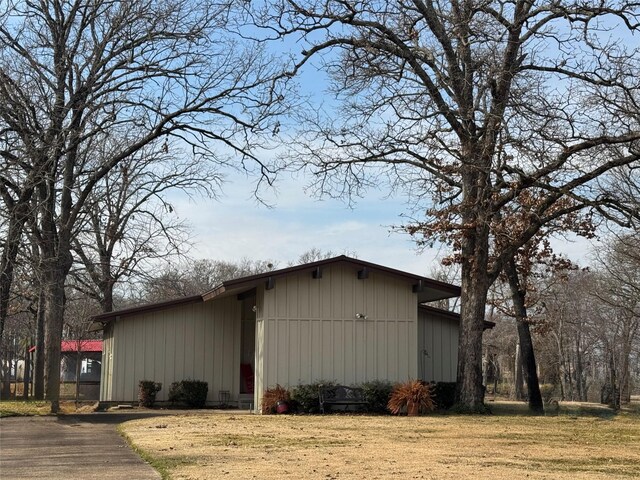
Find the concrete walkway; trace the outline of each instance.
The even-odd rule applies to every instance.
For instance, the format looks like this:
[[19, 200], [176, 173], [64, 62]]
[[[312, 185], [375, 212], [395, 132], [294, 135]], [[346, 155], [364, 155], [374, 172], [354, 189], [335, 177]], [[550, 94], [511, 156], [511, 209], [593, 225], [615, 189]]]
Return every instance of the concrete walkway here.
[[13, 417], [0, 419], [0, 479], [81, 479], [120, 480], [124, 479], [149, 480], [160, 480], [160, 475], [136, 454], [131, 449], [116, 430], [117, 424], [136, 418], [141, 418], [146, 414], [113, 413], [109, 412], [55, 417]]

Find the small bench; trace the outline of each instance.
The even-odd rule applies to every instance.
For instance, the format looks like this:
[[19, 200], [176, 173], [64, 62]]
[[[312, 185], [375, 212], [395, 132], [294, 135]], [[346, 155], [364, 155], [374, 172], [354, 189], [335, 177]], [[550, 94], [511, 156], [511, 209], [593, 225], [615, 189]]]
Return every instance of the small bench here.
[[333, 385], [331, 386], [324, 386], [320, 388], [319, 395], [320, 410], [324, 415], [325, 411], [325, 405], [344, 405], [346, 411], [350, 405], [367, 405], [368, 401], [364, 397], [364, 393], [362, 389], [339, 385]]

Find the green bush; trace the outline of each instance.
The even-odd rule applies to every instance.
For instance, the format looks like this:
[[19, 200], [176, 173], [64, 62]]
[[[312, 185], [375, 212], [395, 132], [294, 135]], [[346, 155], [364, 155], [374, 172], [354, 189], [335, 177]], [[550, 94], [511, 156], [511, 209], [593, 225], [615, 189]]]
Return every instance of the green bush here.
[[300, 384], [293, 389], [291, 393], [291, 399], [294, 407], [298, 412], [305, 413], [320, 413], [319, 396], [320, 391], [323, 386], [332, 386], [337, 383], [330, 381], [318, 381], [311, 384]]
[[374, 380], [376, 381], [365, 382], [359, 385], [367, 402], [366, 411], [370, 413], [388, 413], [387, 405], [389, 400], [390, 395], [393, 389], [393, 385], [389, 381], [384, 381]]
[[148, 408], [152, 408], [155, 402], [156, 394], [162, 389], [162, 384], [160, 383], [148, 380], [141, 380], [139, 383], [139, 393], [138, 398], [140, 406]]
[[456, 382], [436, 382], [431, 384], [431, 391], [435, 401], [437, 409], [446, 410], [452, 407], [455, 402]]
[[192, 408], [202, 408], [205, 406], [208, 392], [208, 383], [203, 381], [186, 379], [179, 382], [172, 383], [168, 396], [169, 401], [173, 403], [183, 403]]

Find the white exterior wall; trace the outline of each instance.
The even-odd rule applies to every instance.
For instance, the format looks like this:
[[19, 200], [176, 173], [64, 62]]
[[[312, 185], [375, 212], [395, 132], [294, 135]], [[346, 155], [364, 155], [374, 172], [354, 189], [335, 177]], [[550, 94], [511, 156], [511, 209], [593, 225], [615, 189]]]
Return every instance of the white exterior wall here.
[[163, 383], [156, 399], [165, 402], [172, 382], [188, 379], [208, 381], [208, 402], [217, 402], [219, 390], [229, 390], [232, 400], [236, 399], [239, 391], [240, 345], [240, 303], [234, 296], [214, 301], [182, 305], [173, 308], [130, 316], [114, 321], [112, 334], [105, 336], [104, 357], [113, 359], [107, 368], [103, 368], [103, 384], [101, 388], [101, 400], [129, 402], [137, 401], [139, 381], [144, 379]]
[[[377, 272], [370, 272], [367, 279], [359, 280], [354, 266], [337, 265], [323, 268], [322, 278], [316, 280], [307, 272], [276, 279], [274, 289], [259, 289], [257, 297], [256, 350], [256, 406], [264, 389], [278, 384], [291, 387], [301, 383], [309, 383], [321, 380], [332, 380], [346, 385], [372, 380], [401, 381], [417, 377], [417, 299], [410, 282]], [[367, 319], [356, 319], [357, 312], [366, 315]]]
[[418, 346], [419, 378], [426, 381], [432, 381], [455, 382], [457, 369], [458, 336], [459, 328], [458, 322], [452, 318], [427, 311], [419, 310], [418, 315]]

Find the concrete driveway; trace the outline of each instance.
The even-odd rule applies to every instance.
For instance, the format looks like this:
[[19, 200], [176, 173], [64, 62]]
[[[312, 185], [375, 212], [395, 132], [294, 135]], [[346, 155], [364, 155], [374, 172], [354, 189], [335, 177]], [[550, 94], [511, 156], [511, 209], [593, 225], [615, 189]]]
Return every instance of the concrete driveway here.
[[137, 455], [130, 448], [116, 430], [117, 424], [136, 418], [142, 418], [145, 414], [128, 414], [108, 412], [54, 417], [13, 417], [0, 419], [0, 479], [88, 479], [112, 480], [130, 479], [143, 480], [160, 479], [160, 475]]

